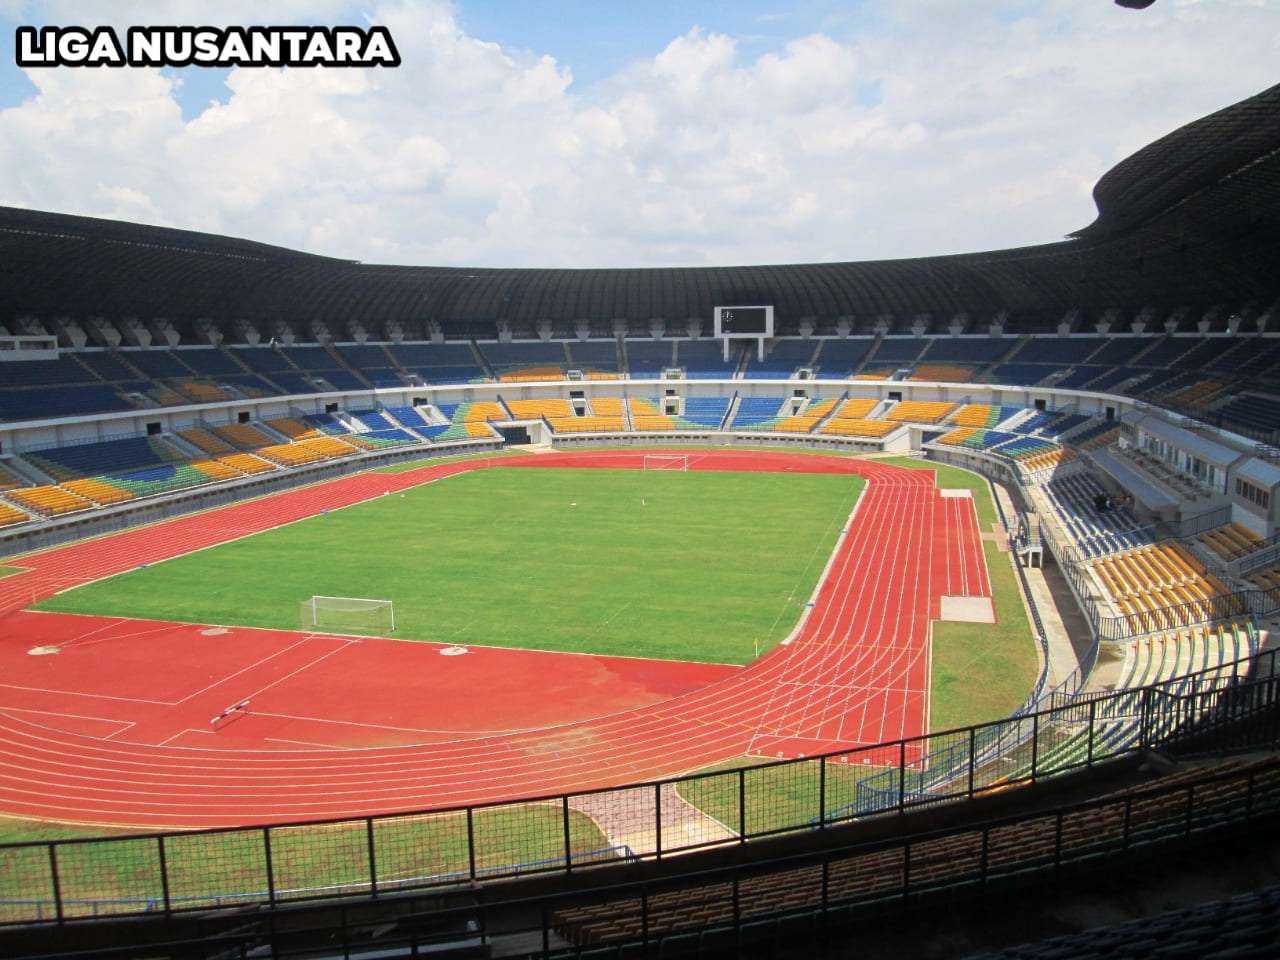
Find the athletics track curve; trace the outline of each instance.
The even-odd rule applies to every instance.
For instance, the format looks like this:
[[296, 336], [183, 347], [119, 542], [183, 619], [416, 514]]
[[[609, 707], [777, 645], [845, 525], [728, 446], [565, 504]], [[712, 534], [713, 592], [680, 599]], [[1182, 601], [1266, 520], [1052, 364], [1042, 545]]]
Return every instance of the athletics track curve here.
[[[820, 586], [814, 607], [791, 641], [744, 667], [675, 697], [610, 715], [537, 729], [377, 748], [265, 750], [125, 742], [102, 730], [54, 730], [5, 705], [6, 684], [0, 681], [0, 814], [86, 823], [175, 828], [294, 821], [446, 807], [616, 785], [681, 773], [744, 755], [797, 756], [893, 740], [927, 732], [930, 621], [938, 618], [942, 595], [990, 596], [990, 585], [971, 499], [940, 496], [932, 472], [855, 459], [810, 454], [672, 451], [690, 456], [690, 469], [840, 473], [860, 475], [869, 482]], [[29, 571], [0, 580], [0, 643], [31, 645], [31, 617], [22, 608], [61, 589], [446, 476], [475, 469], [577, 467], [640, 468], [644, 453], [586, 452], [457, 462], [395, 474], [361, 474], [14, 560]]]

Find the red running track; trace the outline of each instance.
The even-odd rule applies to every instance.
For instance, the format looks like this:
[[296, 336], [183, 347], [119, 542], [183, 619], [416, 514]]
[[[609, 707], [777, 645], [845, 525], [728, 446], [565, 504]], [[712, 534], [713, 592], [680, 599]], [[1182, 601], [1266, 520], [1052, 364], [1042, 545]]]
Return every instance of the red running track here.
[[[391, 475], [363, 474], [44, 553], [19, 562], [31, 571], [0, 580], [0, 668], [0, 813], [87, 823], [163, 827], [236, 825], [441, 807], [611, 785], [680, 773], [744, 755], [796, 756], [914, 736], [927, 730], [930, 626], [944, 595], [991, 595], [972, 500], [939, 496], [932, 472], [827, 456], [720, 451], [690, 455], [690, 469], [855, 473], [870, 481], [824, 575], [811, 613], [790, 641], [741, 670], [632, 660], [626, 668], [603, 658], [576, 658], [594, 678], [605, 716], [574, 716], [592, 705], [568, 699], [558, 715], [557, 672], [570, 656], [472, 648], [477, 668], [486, 657], [515, 679], [505, 688], [478, 682], [466, 703], [438, 702], [404, 679], [431, 646], [236, 629], [210, 643], [196, 626], [14, 612], [62, 588], [460, 472], [497, 467], [640, 467], [643, 453], [585, 453], [462, 462]], [[31, 683], [35, 661], [55, 663], [65, 654], [20, 660], [42, 633], [74, 653], [103, 654], [76, 690]], [[250, 713], [210, 734], [207, 716], [247, 688], [255, 692]], [[129, 639], [163, 633], [164, 657], [129, 657]], [[370, 726], [382, 746], [352, 746]], [[526, 717], [518, 730], [502, 717]], [[19, 662], [26, 682], [12, 682]]]

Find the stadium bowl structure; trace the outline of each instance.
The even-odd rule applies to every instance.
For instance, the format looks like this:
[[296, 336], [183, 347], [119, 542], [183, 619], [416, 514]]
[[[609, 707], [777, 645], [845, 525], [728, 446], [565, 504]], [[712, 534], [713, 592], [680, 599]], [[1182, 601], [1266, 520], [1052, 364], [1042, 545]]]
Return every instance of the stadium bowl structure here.
[[[667, 270], [481, 270], [360, 265], [222, 237], [7, 208], [0, 218], [0, 548], [12, 567], [0, 581], [0, 813], [34, 821], [154, 828], [254, 826], [254, 830], [64, 842], [58, 832], [0, 847], [0, 920], [27, 923], [106, 913], [135, 914], [444, 887], [525, 873], [552, 874], [847, 825], [880, 814], [1005, 793], [1148, 749], [1190, 742], [1273, 710], [1275, 667], [1266, 625], [1280, 608], [1279, 338], [1270, 328], [1280, 291], [1280, 86], [1169, 134], [1117, 166], [1096, 185], [1099, 219], [1061, 244], [911, 261]], [[654, 452], [685, 458], [690, 469], [857, 476], [867, 483], [795, 634], [743, 668], [669, 663], [647, 675], [597, 657], [557, 676], [568, 717], [539, 708], [539, 653], [502, 652], [469, 649], [253, 630], [238, 625], [79, 618], [30, 608], [83, 583], [477, 469], [642, 468]], [[930, 729], [931, 624], [992, 598], [997, 542], [1019, 558], [1019, 579], [1049, 555], [1083, 617], [1083, 643], [1054, 642], [1050, 613], [1021, 579], [1040, 663], [1021, 708], [954, 731]], [[730, 349], [702, 335], [716, 305], [773, 304], [779, 325], [769, 349]], [[972, 470], [998, 484], [1000, 525], [983, 529], [971, 498], [938, 488], [931, 471], [889, 459], [906, 455]], [[647, 906], [637, 928], [545, 908], [538, 932], [570, 943], [649, 941]], [[428, 655], [476, 688], [454, 701], [408, 682]], [[1270, 772], [1252, 770], [1219, 789], [1271, 810]], [[485, 697], [471, 725], [428, 722]], [[1125, 799], [1123, 818], [1089, 820], [1103, 832], [1121, 822], [1127, 850], [1134, 802]], [[749, 754], [775, 763], [691, 775]], [[1058, 817], [1054, 856], [1075, 836]], [[312, 667], [331, 682], [296, 686]], [[825, 917], [831, 864], [821, 865]], [[735, 877], [732, 924], [742, 923]]]

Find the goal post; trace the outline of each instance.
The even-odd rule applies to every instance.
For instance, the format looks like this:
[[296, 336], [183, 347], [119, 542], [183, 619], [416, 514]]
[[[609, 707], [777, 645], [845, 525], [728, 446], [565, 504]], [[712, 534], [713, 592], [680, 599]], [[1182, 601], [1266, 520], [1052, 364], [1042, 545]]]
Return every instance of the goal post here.
[[646, 454], [643, 458], [643, 470], [648, 471], [660, 470], [671, 471], [687, 471], [689, 459], [686, 455], [652, 454]]
[[383, 635], [395, 631], [395, 617], [393, 600], [323, 596], [316, 595], [300, 603], [300, 622], [304, 628], [342, 633], [353, 633]]

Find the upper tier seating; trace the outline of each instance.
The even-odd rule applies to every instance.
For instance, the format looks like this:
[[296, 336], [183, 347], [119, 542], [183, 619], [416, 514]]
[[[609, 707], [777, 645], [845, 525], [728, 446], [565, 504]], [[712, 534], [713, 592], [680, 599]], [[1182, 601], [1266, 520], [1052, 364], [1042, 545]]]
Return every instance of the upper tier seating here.
[[1017, 363], [1040, 363], [1051, 364], [1058, 367], [1065, 367], [1083, 363], [1106, 342], [1105, 338], [1093, 336], [1083, 337], [1037, 336], [1029, 339], [1012, 359]]
[[567, 344], [570, 357], [568, 369], [581, 371], [587, 380], [608, 380], [619, 379], [621, 375], [619, 364], [617, 343], [614, 339], [602, 340], [578, 341]]
[[995, 362], [1007, 353], [1019, 342], [1015, 337], [980, 337], [940, 337], [932, 340], [920, 360], [921, 363], [958, 363], [976, 365], [984, 365]]
[[1217, 417], [1230, 422], [1234, 422], [1261, 432], [1270, 434], [1280, 429], [1280, 400], [1266, 398], [1247, 394], [1232, 399], [1214, 411]]
[[632, 379], [656, 379], [661, 376], [663, 370], [674, 366], [674, 352], [675, 342], [666, 340], [626, 340], [624, 344], [627, 356], [627, 363], [629, 374]]
[[[100, 350], [78, 351], [70, 356], [85, 367], [95, 376], [106, 382], [114, 382], [137, 381], [137, 374], [123, 364], [114, 351]], [[91, 376], [83, 379], [92, 380]]]
[[209, 347], [200, 348], [178, 348], [173, 351], [174, 356], [197, 374], [207, 378], [220, 379], [226, 377], [239, 377], [244, 375], [245, 371], [226, 353], [220, 349]]
[[357, 390], [366, 387], [366, 383], [348, 370], [325, 348], [317, 346], [295, 346], [282, 348], [281, 352], [294, 364], [311, 376], [325, 381], [338, 391]]
[[723, 346], [719, 340], [679, 340], [677, 344], [676, 366], [684, 369], [688, 379], [732, 379], [737, 366], [739, 354], [731, 347], [730, 358], [727, 362], [723, 360]]
[[907, 379], [914, 381], [942, 382], [955, 383], [968, 382], [974, 378], [978, 371], [977, 367], [952, 364], [923, 363], [916, 365]]
[[892, 364], [903, 367], [915, 362], [921, 355], [928, 343], [920, 338], [912, 337], [886, 337], [880, 343], [877, 349], [869, 356], [869, 361], [879, 365]]
[[1180, 357], [1188, 352], [1198, 342], [1193, 338], [1170, 336], [1159, 340], [1145, 352], [1132, 361], [1136, 366], [1151, 367], [1166, 367], [1171, 365]]
[[482, 343], [477, 345], [498, 380], [505, 382], [531, 382], [564, 379], [568, 359], [564, 344], [560, 342], [526, 341], [512, 341], [504, 343]]
[[391, 388], [403, 386], [405, 381], [394, 367], [390, 356], [382, 346], [377, 344], [335, 344], [334, 349], [346, 364], [357, 371], [376, 388]]
[[595, 416], [606, 417], [625, 418], [624, 402], [622, 398], [616, 397], [597, 397], [590, 400], [590, 413]]
[[[7, 381], [0, 390], [0, 421], [40, 420], [128, 410], [135, 408], [113, 388], [106, 385], [85, 384], [71, 388], [51, 387], [20, 389], [9, 389]], [[26, 366], [30, 361], [19, 363], [7, 363], [0, 367], [0, 374], [9, 375], [11, 369]]]
[[410, 374], [429, 384], [446, 384], [482, 382], [488, 379], [484, 370], [479, 364], [469, 343], [444, 343], [440, 344], [391, 344], [386, 348], [398, 365]]
[[857, 368], [863, 363], [874, 344], [874, 340], [867, 338], [842, 340], [830, 339], [823, 341], [816, 363], [817, 376], [827, 379], [841, 379], [850, 377]]
[[749, 347], [748, 352], [749, 361], [744, 378], [769, 379], [789, 379], [799, 367], [808, 366], [818, 343], [812, 340], [787, 338], [774, 340], [764, 360], [757, 360], [754, 347]]
[[142, 348], [123, 348], [118, 353], [118, 358], [136, 369], [145, 376], [157, 380], [163, 380], [189, 378], [193, 375], [193, 371], [185, 365], [168, 349]]
[[1016, 359], [1012, 362], [999, 364], [982, 377], [983, 381], [991, 384], [1025, 386], [1035, 386], [1059, 369], [1057, 365], [1031, 364], [1020, 362]]
[[1145, 336], [1128, 336], [1123, 335], [1108, 337], [1103, 345], [1089, 357], [1090, 363], [1108, 365], [1121, 365], [1129, 363], [1138, 353], [1153, 343], [1153, 338]]

